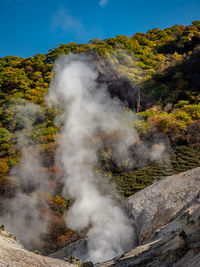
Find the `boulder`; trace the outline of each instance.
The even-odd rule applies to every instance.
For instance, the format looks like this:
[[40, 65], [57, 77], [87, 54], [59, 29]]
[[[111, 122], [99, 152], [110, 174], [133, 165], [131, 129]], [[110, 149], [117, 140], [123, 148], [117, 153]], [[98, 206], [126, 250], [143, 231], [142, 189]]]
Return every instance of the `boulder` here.
[[50, 257], [55, 258], [61, 259], [65, 258], [69, 258], [70, 259], [71, 257], [80, 258], [80, 256], [85, 254], [86, 256], [88, 248], [87, 247], [87, 240], [88, 239], [84, 238], [79, 240], [75, 242], [74, 242], [67, 246], [54, 253], [50, 255]]

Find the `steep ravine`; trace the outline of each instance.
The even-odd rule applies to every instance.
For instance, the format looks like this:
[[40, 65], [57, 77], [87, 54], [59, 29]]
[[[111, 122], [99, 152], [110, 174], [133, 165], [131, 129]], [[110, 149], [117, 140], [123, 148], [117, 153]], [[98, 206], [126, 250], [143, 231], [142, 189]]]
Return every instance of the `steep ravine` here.
[[[133, 221], [137, 235], [137, 246], [130, 251], [108, 262], [96, 264], [97, 267], [112, 266], [160, 266], [164, 267], [171, 266], [196, 266], [200, 266], [200, 200], [199, 196], [200, 190], [200, 168], [196, 168], [186, 172], [164, 178], [127, 199], [126, 204]], [[87, 241], [83, 240], [69, 246], [53, 254], [51, 258], [38, 255], [25, 250], [12, 238], [11, 239], [5, 231], [1, 230], [0, 237], [0, 266], [81, 266], [91, 266], [92, 264], [84, 264], [70, 259], [74, 252], [78, 253], [87, 246]], [[62, 260], [64, 257], [68, 262]], [[72, 265], [70, 262], [76, 262]]]

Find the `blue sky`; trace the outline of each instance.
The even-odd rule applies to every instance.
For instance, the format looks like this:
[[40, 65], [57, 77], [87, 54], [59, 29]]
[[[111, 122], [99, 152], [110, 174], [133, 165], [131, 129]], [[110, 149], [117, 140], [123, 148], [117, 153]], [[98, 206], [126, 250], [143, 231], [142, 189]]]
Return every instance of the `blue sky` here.
[[86, 43], [91, 39], [98, 38], [103, 39], [121, 34], [130, 36], [137, 32], [145, 32], [149, 29], [156, 27], [163, 28], [178, 24], [188, 25], [194, 20], [200, 20], [200, 0], [170, 0], [166, 1], [150, 0], [0, 0], [0, 56], [13, 55], [28, 57], [38, 53], [47, 53], [49, 49], [56, 47], [59, 43], [67, 43], [71, 42]]

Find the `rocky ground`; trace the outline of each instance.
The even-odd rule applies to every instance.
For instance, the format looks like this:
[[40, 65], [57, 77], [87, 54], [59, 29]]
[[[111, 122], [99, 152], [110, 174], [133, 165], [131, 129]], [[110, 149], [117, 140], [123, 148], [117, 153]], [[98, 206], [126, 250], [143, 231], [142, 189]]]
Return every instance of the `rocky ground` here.
[[[132, 219], [137, 235], [137, 244], [132, 250], [108, 262], [96, 264], [96, 267], [119, 266], [145, 266], [180, 267], [200, 267], [200, 167], [192, 170], [182, 173], [164, 178], [127, 199], [126, 205]], [[0, 238], [0, 266], [84, 266], [84, 264], [71, 258], [74, 254], [86, 249], [87, 245], [85, 239], [79, 241], [53, 254], [53, 258], [45, 257], [26, 251], [12, 238], [11, 239], [1, 231]], [[89, 262], [86, 266], [93, 266]], [[62, 261], [68, 258], [69, 262]]]
[[60, 260], [42, 256], [35, 253], [30, 252], [24, 249], [22, 245], [19, 242], [16, 237], [4, 230], [4, 228], [2, 225], [0, 232], [0, 267], [44, 267], [48, 266], [55, 267], [66, 267], [75, 266], [62, 260]]

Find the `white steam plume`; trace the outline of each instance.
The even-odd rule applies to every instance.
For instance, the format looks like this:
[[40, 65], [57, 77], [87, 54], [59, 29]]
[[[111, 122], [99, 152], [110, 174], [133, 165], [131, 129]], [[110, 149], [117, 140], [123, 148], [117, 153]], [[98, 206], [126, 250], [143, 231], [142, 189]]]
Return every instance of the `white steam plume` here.
[[88, 227], [87, 237], [88, 239], [88, 255], [82, 255], [82, 259], [97, 262], [108, 260], [124, 252], [132, 247], [135, 239], [134, 232], [129, 219], [112, 195], [103, 191], [101, 184], [102, 177], [93, 172], [98, 160], [97, 153], [98, 147], [102, 144], [95, 138], [95, 134], [99, 132], [108, 132], [120, 131], [120, 143], [116, 144], [114, 148], [116, 157], [125, 161], [128, 157], [128, 148], [137, 141], [138, 137], [136, 132], [133, 129], [129, 130], [124, 122], [125, 118], [125, 113], [122, 104], [116, 99], [111, 99], [105, 87], [100, 88], [96, 82], [98, 75], [95, 63], [90, 61], [84, 56], [70, 54], [60, 58], [55, 65], [55, 77], [50, 87], [48, 101], [57, 105], [63, 104], [63, 114], [57, 119], [63, 126], [61, 134], [59, 153], [65, 171], [63, 195], [69, 196], [75, 200], [74, 203], [68, 212], [66, 220], [69, 227], [75, 230], [83, 229]]

